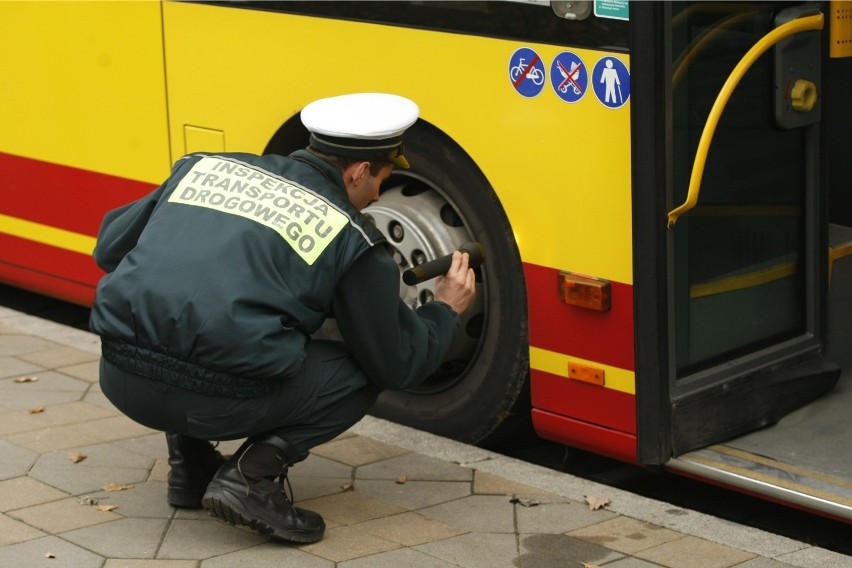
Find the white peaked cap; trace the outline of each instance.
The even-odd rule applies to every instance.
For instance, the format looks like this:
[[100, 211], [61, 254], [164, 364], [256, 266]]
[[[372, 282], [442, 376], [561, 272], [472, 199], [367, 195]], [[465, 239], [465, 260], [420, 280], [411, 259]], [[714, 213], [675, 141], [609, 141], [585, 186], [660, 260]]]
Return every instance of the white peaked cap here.
[[405, 130], [415, 123], [419, 115], [419, 108], [414, 102], [402, 96], [379, 93], [356, 93], [317, 100], [307, 105], [301, 112], [301, 120], [311, 134], [310, 145], [322, 153], [360, 159], [379, 159], [389, 161], [404, 168], [410, 167], [402, 152], [402, 138]]

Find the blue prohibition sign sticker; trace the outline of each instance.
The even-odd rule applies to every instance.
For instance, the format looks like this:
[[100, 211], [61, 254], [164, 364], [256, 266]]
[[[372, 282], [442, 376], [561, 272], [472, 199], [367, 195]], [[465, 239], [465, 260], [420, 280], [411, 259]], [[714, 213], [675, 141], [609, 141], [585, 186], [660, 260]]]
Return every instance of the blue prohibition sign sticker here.
[[545, 78], [545, 66], [538, 54], [530, 48], [523, 47], [516, 50], [510, 58], [509, 67], [509, 78], [515, 90], [524, 97], [534, 97], [540, 94], [543, 89]]
[[588, 70], [580, 57], [573, 53], [566, 51], [557, 55], [551, 66], [551, 83], [556, 94], [563, 100], [573, 104], [583, 98], [588, 88]]
[[604, 105], [610, 108], [615, 109], [622, 107], [630, 97], [630, 74], [624, 63], [614, 57], [607, 56], [602, 58], [595, 64], [592, 74], [593, 89], [599, 101]]

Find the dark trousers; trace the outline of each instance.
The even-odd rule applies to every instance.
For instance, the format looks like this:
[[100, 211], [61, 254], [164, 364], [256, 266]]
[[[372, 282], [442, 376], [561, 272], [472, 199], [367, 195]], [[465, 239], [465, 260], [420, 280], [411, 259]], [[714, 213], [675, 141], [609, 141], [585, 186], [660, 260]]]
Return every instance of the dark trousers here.
[[135, 421], [150, 428], [206, 440], [230, 440], [269, 434], [273, 434], [285, 439], [302, 452], [332, 439], [348, 429], [367, 413], [380, 393], [369, 381], [342, 345], [335, 342], [313, 340], [308, 345], [306, 361], [298, 376], [283, 382], [270, 394], [253, 398], [232, 398], [206, 395], [171, 386], [118, 368], [102, 358], [100, 370], [100, 382], [103, 393], [119, 410]]

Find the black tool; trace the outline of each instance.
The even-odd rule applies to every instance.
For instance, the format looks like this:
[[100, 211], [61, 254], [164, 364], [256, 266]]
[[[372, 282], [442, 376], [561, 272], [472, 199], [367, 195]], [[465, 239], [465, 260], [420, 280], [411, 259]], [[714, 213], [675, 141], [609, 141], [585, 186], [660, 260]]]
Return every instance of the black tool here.
[[[404, 283], [409, 286], [417, 284], [444, 274], [448, 271], [452, 263], [452, 253], [431, 261], [423, 263], [405, 271], [402, 276]], [[474, 268], [482, 264], [485, 258], [485, 252], [483, 246], [477, 242], [468, 242], [459, 246], [458, 250], [469, 255], [469, 267]]]

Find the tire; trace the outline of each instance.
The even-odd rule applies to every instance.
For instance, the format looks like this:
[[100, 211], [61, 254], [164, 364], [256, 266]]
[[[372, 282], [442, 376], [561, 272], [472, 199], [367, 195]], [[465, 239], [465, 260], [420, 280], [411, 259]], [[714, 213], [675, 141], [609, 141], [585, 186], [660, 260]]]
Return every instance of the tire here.
[[[527, 381], [529, 368], [527, 309], [523, 269], [511, 227], [495, 193], [481, 172], [464, 151], [428, 123], [419, 122], [406, 133], [405, 154], [411, 164], [411, 170], [397, 170], [384, 185], [380, 201], [364, 209], [395, 249], [394, 255], [402, 272], [414, 265], [448, 254], [466, 241], [479, 241], [485, 249], [485, 263], [477, 269], [477, 297], [460, 319], [460, 326], [452, 345], [439, 370], [417, 388], [402, 392], [385, 391], [371, 413], [378, 417], [468, 443], [484, 443], [506, 419], [515, 415], [513, 408]], [[432, 298], [434, 291], [434, 279], [411, 287], [401, 284], [401, 296], [413, 309]], [[518, 409], [523, 421], [528, 420], [529, 407]]]
[[[405, 154], [412, 167], [408, 170], [397, 169], [383, 185], [381, 199], [362, 212], [371, 217], [393, 247], [401, 273], [412, 266], [449, 253], [466, 241], [479, 241], [485, 249], [485, 262], [477, 271], [477, 297], [462, 318], [455, 340], [439, 370], [418, 387], [404, 392], [387, 391], [382, 394], [370, 414], [394, 422], [465, 442], [493, 447], [522, 444], [534, 437], [530, 415], [527, 305], [523, 268], [510, 224], [493, 189], [470, 157], [456, 144], [431, 124], [420, 121], [406, 132]], [[309, 136], [297, 117], [282, 126], [267, 146], [266, 153], [287, 154], [306, 145]], [[435, 281], [428, 281], [411, 288], [400, 282], [402, 299], [413, 309], [432, 297]], [[340, 337], [333, 325], [317, 334], [329, 338]]]

